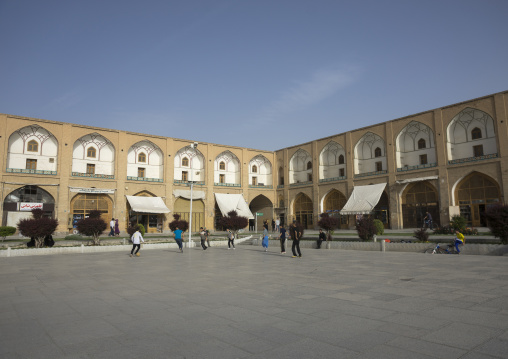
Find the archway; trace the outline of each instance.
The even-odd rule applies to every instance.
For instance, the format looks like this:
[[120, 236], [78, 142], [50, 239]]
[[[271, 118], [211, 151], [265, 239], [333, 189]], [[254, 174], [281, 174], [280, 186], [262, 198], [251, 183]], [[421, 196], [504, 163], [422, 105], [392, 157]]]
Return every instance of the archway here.
[[44, 212], [44, 216], [54, 217], [55, 201], [52, 195], [43, 189], [37, 186], [28, 185], [17, 189], [8, 194], [4, 200], [3, 207], [3, 214], [2, 223], [3, 225], [16, 227], [16, 226], [20, 219], [31, 218], [31, 210], [35, 208], [41, 208]]
[[323, 212], [327, 213], [331, 216], [339, 218], [340, 222], [340, 228], [348, 228], [348, 215], [340, 215], [339, 211], [343, 208], [347, 201], [347, 199], [339, 190], [333, 189], [324, 197], [323, 202]]
[[76, 227], [76, 223], [80, 220], [86, 218], [91, 210], [97, 210], [101, 211], [101, 218], [108, 224], [112, 217], [112, 213], [113, 201], [109, 196], [105, 194], [87, 194], [85, 193], [76, 195], [71, 201], [71, 214], [72, 228], [75, 229]]
[[483, 214], [489, 207], [500, 202], [501, 200], [500, 192], [498, 184], [493, 179], [488, 176], [478, 172], [474, 172], [467, 176], [457, 185], [455, 194], [456, 202], [460, 207], [460, 215], [467, 219], [469, 225], [474, 226], [486, 226], [486, 222]]
[[[257, 195], [250, 203], [249, 208], [257, 220], [257, 223], [252, 222], [253, 226], [259, 230], [261, 229], [265, 220], [269, 222], [269, 228], [271, 228], [271, 222], [273, 218], [273, 204], [266, 196], [262, 195]], [[251, 226], [251, 222], [256, 220], [249, 220], [249, 229]], [[256, 216], [256, 213], [263, 213], [259, 216]]]
[[[205, 206], [203, 200], [193, 200], [192, 215], [192, 232], [198, 232], [200, 227], [205, 227]], [[179, 197], [174, 204], [174, 214], [179, 214], [181, 219], [189, 222], [190, 206], [191, 200], [185, 198]]]
[[302, 193], [299, 193], [296, 198], [294, 202], [293, 208], [294, 212], [293, 214], [296, 221], [300, 223], [305, 229], [312, 228], [313, 226], [313, 204], [311, 199], [306, 195]]
[[434, 226], [439, 226], [439, 206], [437, 189], [426, 181], [412, 183], [406, 187], [401, 198], [402, 202], [403, 228], [419, 228], [423, 227], [424, 220], [427, 211], [431, 214]]

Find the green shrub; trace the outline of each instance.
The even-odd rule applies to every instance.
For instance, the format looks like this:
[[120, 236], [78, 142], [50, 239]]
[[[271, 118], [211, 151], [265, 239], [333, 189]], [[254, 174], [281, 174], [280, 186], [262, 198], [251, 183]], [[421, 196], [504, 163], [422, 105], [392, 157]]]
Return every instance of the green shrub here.
[[373, 221], [375, 228], [376, 226], [376, 235], [380, 235], [384, 234], [384, 226], [382, 222], [378, 219], [376, 219]]
[[145, 234], [145, 230], [146, 231], [144, 226], [142, 224], [138, 224], [139, 230], [142, 236], [146, 235]]
[[458, 230], [462, 233], [465, 229], [467, 224], [467, 222], [466, 218], [456, 215], [457, 216], [453, 216], [451, 222], [450, 221], [451, 228], [452, 226], [454, 230]]
[[2, 242], [4, 241], [6, 237], [12, 235], [16, 232], [16, 228], [15, 227], [7, 226], [0, 226], [0, 237], [2, 237]]
[[127, 232], [131, 238], [133, 234], [138, 230], [144, 238], [145, 233], [145, 229], [143, 225], [141, 224], [135, 224], [135, 225], [128, 228], [127, 227]]

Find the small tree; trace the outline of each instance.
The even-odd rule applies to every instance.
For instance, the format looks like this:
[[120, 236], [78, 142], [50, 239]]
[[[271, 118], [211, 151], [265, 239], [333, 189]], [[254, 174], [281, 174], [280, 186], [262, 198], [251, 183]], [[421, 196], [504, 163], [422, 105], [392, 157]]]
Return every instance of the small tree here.
[[321, 219], [318, 222], [319, 227], [323, 229], [326, 233], [327, 241], [331, 241], [332, 237], [333, 229], [338, 228], [339, 224], [339, 218], [335, 217], [330, 217], [327, 213], [323, 213], [319, 215]]
[[229, 212], [228, 211], [227, 216], [223, 217], [219, 220], [219, 223], [223, 228], [230, 229], [233, 233], [236, 239], [238, 231], [248, 226], [248, 217], [238, 216], [238, 213], [234, 210], [233, 210]]
[[462, 232], [465, 230], [467, 223], [467, 219], [458, 215], [456, 215], [452, 217], [450, 224], [453, 229]]
[[374, 235], [377, 233], [377, 229], [372, 218], [369, 216], [363, 215], [361, 219], [357, 222], [356, 228], [358, 235], [362, 240], [373, 240]]
[[26, 237], [30, 237], [34, 242], [35, 248], [42, 248], [45, 244], [45, 238], [51, 236], [57, 228], [58, 224], [58, 220], [47, 217], [43, 217], [43, 213], [44, 213], [42, 209], [33, 209], [32, 214], [33, 218], [29, 219], [23, 219], [18, 222], [17, 227], [19, 231], [22, 235]]
[[487, 209], [484, 215], [487, 221], [487, 225], [491, 232], [495, 237], [500, 238], [503, 244], [508, 244], [508, 205], [503, 205], [499, 204], [491, 207]]
[[76, 226], [78, 231], [82, 234], [92, 237], [94, 245], [100, 245], [100, 235], [108, 228], [108, 224], [101, 218], [101, 212], [97, 210], [93, 210], [89, 212], [88, 217], [81, 220], [77, 222]]
[[173, 216], [174, 220], [173, 221], [169, 223], [169, 226], [170, 230], [174, 232], [175, 231], [177, 227], [184, 232], [186, 232], [189, 228], [189, 224], [186, 220], [182, 220], [180, 219], [181, 217], [180, 215], [175, 213]]
[[376, 235], [380, 235], [384, 234], [384, 225], [381, 220], [377, 219], [374, 219], [373, 222], [376, 228]]
[[422, 228], [414, 231], [413, 237], [418, 241], [423, 242], [428, 242], [429, 234], [427, 231], [427, 228]]
[[16, 228], [15, 227], [7, 226], [0, 226], [0, 237], [2, 237], [2, 242], [4, 241], [6, 237], [12, 235], [16, 232]]

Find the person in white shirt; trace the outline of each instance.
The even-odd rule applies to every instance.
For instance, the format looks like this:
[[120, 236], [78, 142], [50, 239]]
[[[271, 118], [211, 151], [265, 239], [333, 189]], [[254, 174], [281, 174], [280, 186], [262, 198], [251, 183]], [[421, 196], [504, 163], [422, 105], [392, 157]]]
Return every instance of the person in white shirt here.
[[110, 224], [110, 234], [109, 232], [108, 236], [114, 236], [115, 234], [115, 221], [113, 217], [112, 219], [109, 224]]
[[[139, 249], [140, 251], [140, 243], [143, 242], [144, 242], [144, 240], [140, 232], [139, 231], [139, 227], [133, 235], [132, 234], [131, 240], [133, 244], [133, 246], [131, 252], [130, 257], [133, 257], [133, 255], [140, 256]], [[137, 249], [134, 253], [134, 251], [137, 247]]]

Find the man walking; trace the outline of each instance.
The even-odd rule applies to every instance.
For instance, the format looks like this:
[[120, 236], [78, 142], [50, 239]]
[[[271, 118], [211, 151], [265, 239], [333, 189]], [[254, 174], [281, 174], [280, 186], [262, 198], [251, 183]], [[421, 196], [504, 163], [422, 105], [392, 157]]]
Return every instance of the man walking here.
[[115, 220], [113, 217], [109, 224], [110, 226], [110, 234], [109, 232], [108, 236], [114, 236], [115, 234]]
[[228, 250], [231, 249], [231, 244], [234, 250], [235, 249], [234, 240], [234, 233], [228, 229], [226, 230], [228, 233]]
[[292, 258], [296, 258], [298, 252], [298, 257], [300, 258], [302, 257], [300, 248], [299, 243], [301, 235], [296, 224], [292, 224], [290, 231], [291, 235], [292, 240], [293, 239], [292, 247], [292, 251], [293, 255]]
[[174, 230], [175, 240], [177, 243], [181, 253], [183, 253], [183, 248], [182, 244], [184, 237], [183, 231], [176, 227], [175, 232]]
[[201, 245], [203, 249], [204, 250], [208, 249], [207, 248], [205, 244], [206, 238], [206, 233], [203, 227], [200, 227], [200, 233], [199, 231], [201, 241]]
[[286, 232], [286, 231], [283, 225], [281, 225], [280, 228], [280, 236], [279, 236], [281, 248], [281, 254], [285, 254], [286, 253], [285, 250]]
[[[140, 256], [139, 249], [140, 251], [140, 243], [143, 242], [144, 242], [144, 240], [140, 232], [139, 231], [139, 226], [136, 230], [136, 232], [132, 235], [131, 240], [133, 244], [133, 246], [131, 252], [130, 257], [133, 257], [133, 255]], [[135, 248], [137, 250], [134, 252]]]
[[280, 219], [276, 219], [275, 222], [275, 231], [278, 232], [280, 231]]
[[211, 247], [209, 237], [210, 233], [209, 230], [206, 229], [206, 227], [204, 227], [205, 234], [206, 238], [206, 242], [208, 246], [209, 249], [210, 245]]

